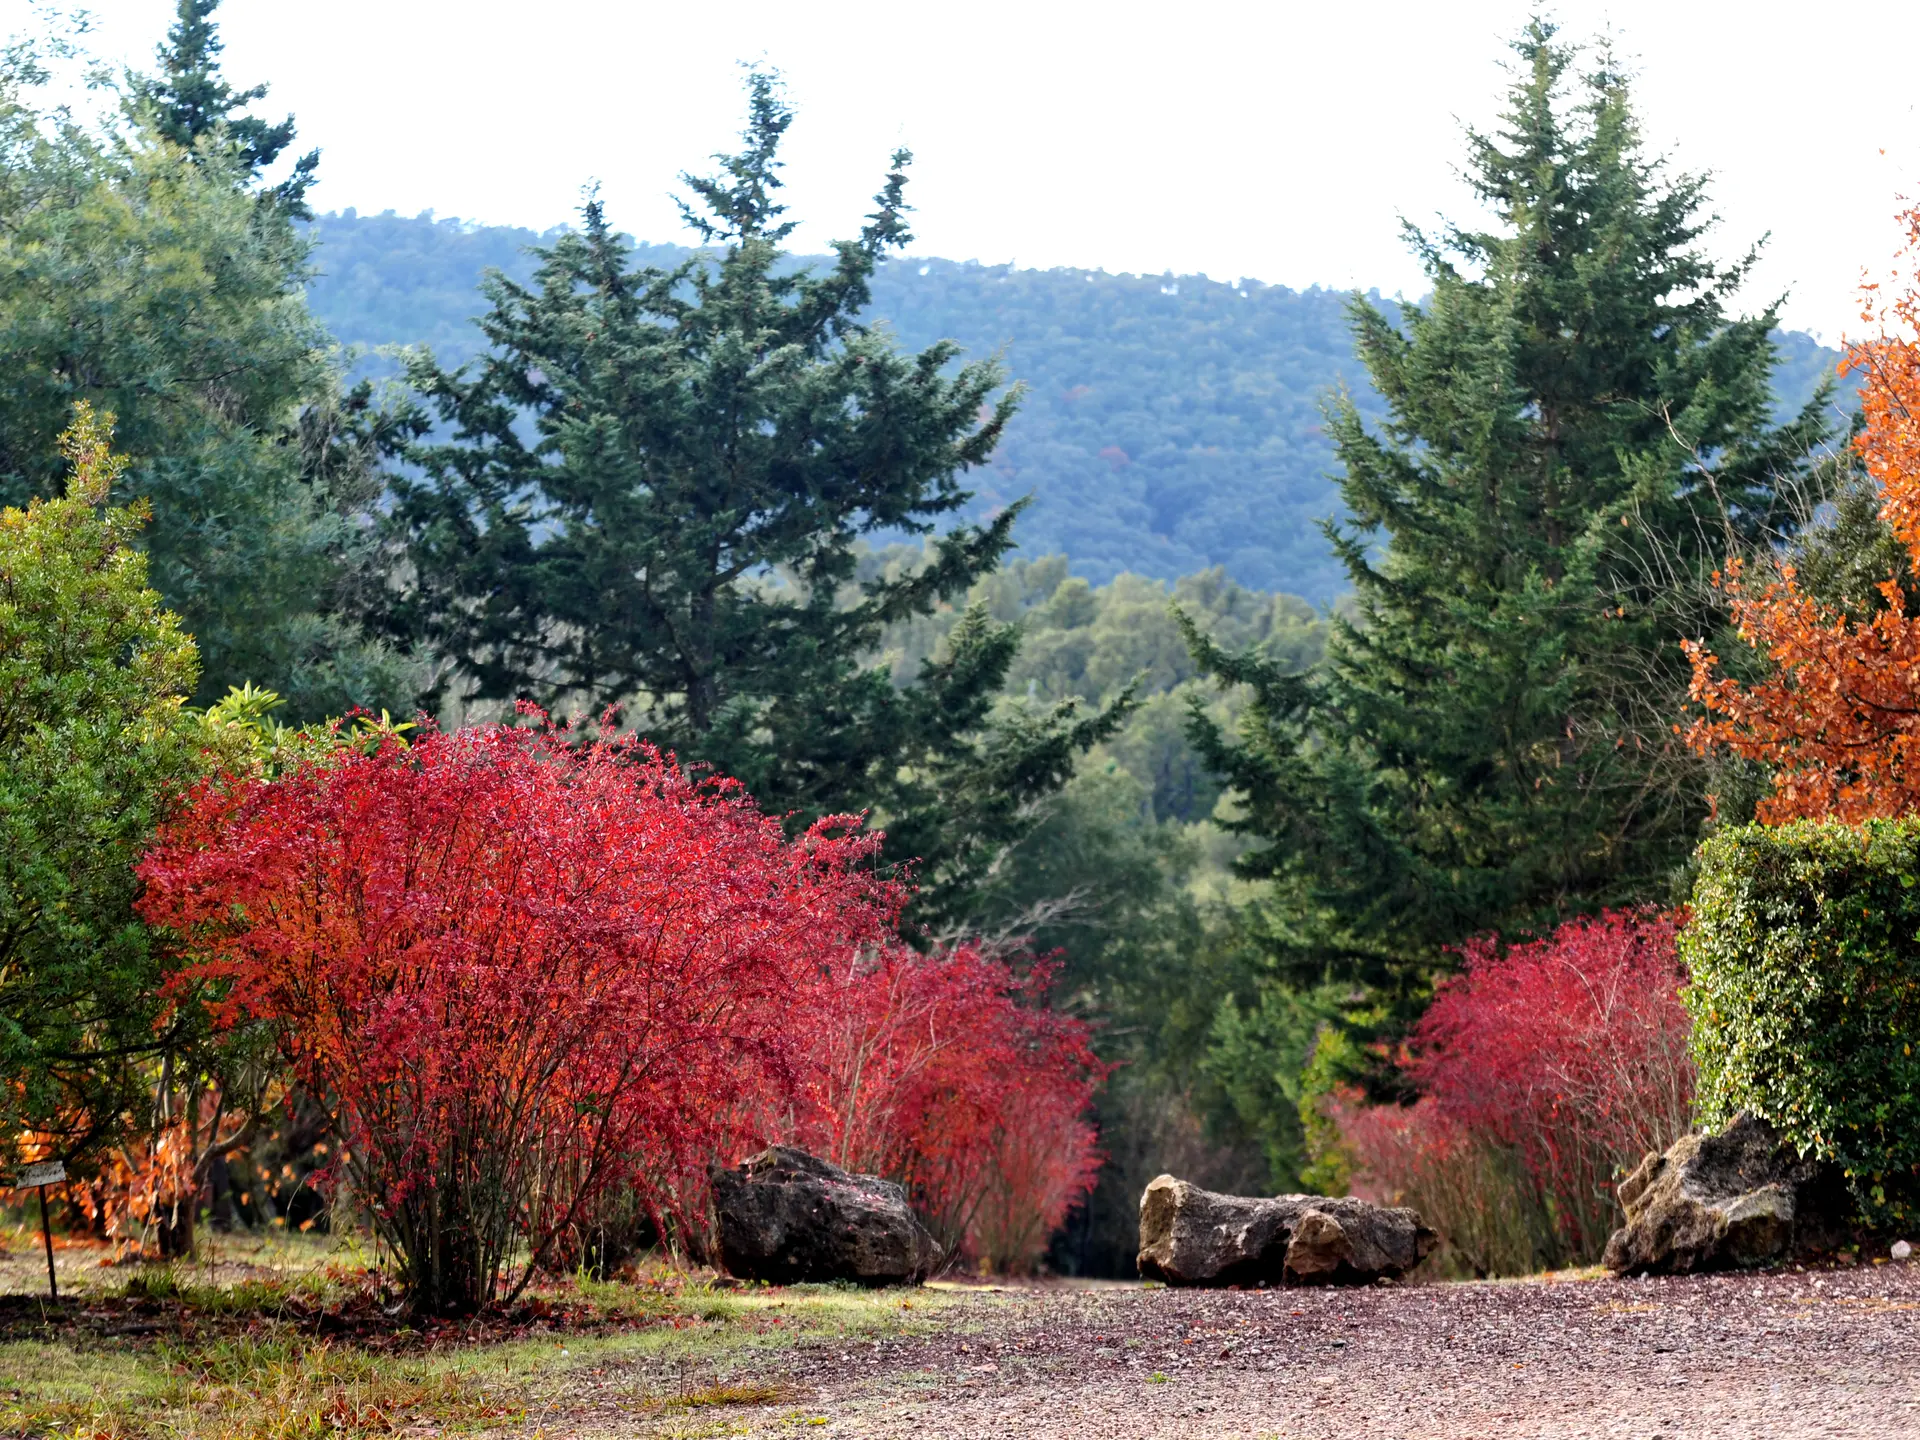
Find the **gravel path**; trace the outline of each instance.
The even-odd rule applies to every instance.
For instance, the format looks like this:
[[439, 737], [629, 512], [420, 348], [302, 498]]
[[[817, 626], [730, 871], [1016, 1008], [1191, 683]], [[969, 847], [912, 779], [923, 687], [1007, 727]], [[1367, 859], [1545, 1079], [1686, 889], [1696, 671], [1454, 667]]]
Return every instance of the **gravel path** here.
[[[1632, 1281], [1589, 1279], [1326, 1291], [1204, 1292], [1133, 1288], [1011, 1290], [970, 1295], [932, 1336], [789, 1357], [815, 1434], [876, 1437], [1032, 1437], [1036, 1440], [1144, 1440], [1148, 1437], [1408, 1437], [1542, 1437], [1620, 1437], [1706, 1440], [1817, 1436], [1920, 1438], [1920, 1263], [1810, 1272]], [[781, 1413], [738, 1411], [718, 1433], [773, 1433], [800, 1419], [789, 1405]]]

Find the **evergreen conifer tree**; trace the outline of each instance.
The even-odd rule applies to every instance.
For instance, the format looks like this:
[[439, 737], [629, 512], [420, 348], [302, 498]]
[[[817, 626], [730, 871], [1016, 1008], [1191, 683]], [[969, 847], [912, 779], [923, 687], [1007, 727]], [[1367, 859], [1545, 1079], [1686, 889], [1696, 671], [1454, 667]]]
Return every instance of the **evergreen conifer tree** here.
[[1334, 623], [1325, 664], [1307, 677], [1190, 639], [1218, 680], [1249, 685], [1254, 698], [1234, 736], [1195, 715], [1195, 739], [1246, 801], [1239, 829], [1265, 842], [1242, 862], [1245, 874], [1274, 881], [1268, 935], [1299, 978], [1323, 973], [1416, 982], [1450, 945], [1476, 932], [1541, 933], [1566, 912], [1665, 898], [1708, 813], [1705, 779], [1673, 730], [1685, 709], [1686, 667], [1677, 642], [1718, 624], [1709, 576], [1726, 558], [1789, 528], [1786, 497], [1827, 437], [1824, 391], [1790, 424], [1770, 424], [1773, 311], [1730, 319], [1724, 306], [1754, 260], [1718, 267], [1698, 247], [1707, 224], [1703, 180], [1666, 174], [1643, 150], [1623, 78], [1606, 60], [1576, 76], [1576, 55], [1538, 21], [1520, 37], [1507, 111], [1497, 134], [1471, 134], [1468, 178], [1497, 221], [1489, 230], [1408, 231], [1432, 284], [1431, 299], [1392, 317], [1360, 299], [1351, 309], [1358, 347], [1390, 418], [1374, 432], [1344, 396], [1329, 409], [1348, 521], [1328, 529], [1355, 591], [1352, 614]]
[[741, 779], [765, 807], [804, 823], [825, 812], [870, 809], [888, 828], [895, 857], [919, 859], [922, 882], [948, 897], [1033, 823], [1035, 801], [1064, 784], [1076, 754], [1108, 732], [1121, 711], [1078, 717], [1071, 706], [995, 709], [1019, 634], [976, 611], [909, 685], [896, 687], [879, 651], [885, 626], [956, 599], [1009, 548], [1016, 505], [985, 525], [952, 524], [912, 573], [859, 579], [859, 541], [876, 532], [930, 533], [971, 498], [958, 477], [986, 461], [1018, 401], [992, 360], [959, 365], [950, 343], [909, 355], [859, 320], [876, 266], [908, 240], [904, 151], [898, 152], [866, 225], [819, 274], [793, 265], [782, 247], [794, 228], [779, 203], [779, 145], [792, 117], [771, 75], [753, 75], [745, 147], [712, 178], [684, 177], [694, 199], [682, 211], [710, 248], [675, 269], [634, 268], [596, 198], [585, 205], [583, 227], [545, 250], [531, 286], [492, 276], [482, 328], [492, 348], [472, 375], [419, 359], [411, 374], [455, 440], [413, 447], [418, 478], [395, 477], [393, 515], [412, 581], [392, 607], [395, 629], [450, 659], [440, 698], [624, 709], [624, 720], [680, 756]]
[[[220, 138], [248, 175], [255, 178], [284, 152], [297, 133], [292, 115], [276, 123], [242, 113], [252, 102], [268, 95], [265, 83], [237, 91], [226, 82], [218, 61], [224, 47], [211, 17], [221, 0], [178, 0], [176, 19], [158, 53], [159, 69], [156, 75], [134, 77], [130, 92], [137, 108], [145, 108], [144, 118], [158, 136], [191, 152], [206, 135]], [[318, 166], [318, 149], [297, 158], [289, 177], [265, 193], [295, 218], [310, 218], [304, 199]]]

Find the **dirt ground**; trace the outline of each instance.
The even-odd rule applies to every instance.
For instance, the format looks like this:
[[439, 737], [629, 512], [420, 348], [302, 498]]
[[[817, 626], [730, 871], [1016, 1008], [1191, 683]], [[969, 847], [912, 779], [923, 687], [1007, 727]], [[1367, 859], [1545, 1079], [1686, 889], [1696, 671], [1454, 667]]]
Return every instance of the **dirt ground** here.
[[[1038, 1440], [1143, 1440], [1147, 1437], [1489, 1437], [1632, 1437], [1636, 1440], [1755, 1440], [1759, 1437], [1920, 1437], [1920, 1265], [1890, 1263], [1822, 1271], [1625, 1281], [1597, 1278], [1306, 1291], [1202, 1292], [1119, 1286], [971, 1292], [944, 1312], [937, 1333], [828, 1349], [809, 1346], [778, 1361], [778, 1377], [794, 1386], [791, 1402], [647, 1422], [584, 1402], [548, 1419], [547, 1434], [699, 1436], [791, 1431], [862, 1437], [1033, 1437]], [[618, 1367], [598, 1383], [624, 1389]]]
[[1187, 1291], [1127, 1284], [943, 1285], [911, 1291], [738, 1287], [682, 1273], [555, 1293], [496, 1321], [366, 1333], [368, 1301], [351, 1279], [359, 1251], [303, 1236], [222, 1245], [164, 1278], [203, 1285], [198, 1298], [164, 1298], [138, 1268], [102, 1266], [99, 1250], [61, 1247], [62, 1306], [44, 1307], [44, 1258], [19, 1233], [0, 1260], [0, 1345], [0, 1434], [214, 1437], [335, 1433], [348, 1436], [472, 1433], [557, 1440], [697, 1440], [732, 1435], [1099, 1440], [1229, 1436], [1241, 1440], [1571, 1440], [1791, 1440], [1809, 1436], [1920, 1438], [1920, 1262], [1869, 1263], [1774, 1273], [1621, 1281], [1597, 1273], [1478, 1284], [1417, 1284], [1341, 1290]]

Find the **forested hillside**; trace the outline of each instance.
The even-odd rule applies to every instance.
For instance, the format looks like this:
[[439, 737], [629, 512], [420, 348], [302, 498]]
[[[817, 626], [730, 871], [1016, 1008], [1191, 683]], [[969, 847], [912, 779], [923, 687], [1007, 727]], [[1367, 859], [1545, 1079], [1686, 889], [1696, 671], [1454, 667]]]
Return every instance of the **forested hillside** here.
[[[1022, 554], [1066, 553], [1075, 571], [1099, 584], [1126, 570], [1165, 580], [1220, 565], [1240, 584], [1327, 601], [1344, 589], [1344, 578], [1314, 522], [1338, 508], [1320, 406], [1330, 387], [1348, 386], [1371, 419], [1380, 407], [1353, 355], [1343, 292], [1223, 282], [1200, 276], [1138, 276], [1072, 269], [1042, 271], [946, 260], [908, 259], [885, 264], [874, 278], [874, 310], [911, 349], [952, 337], [976, 357], [997, 351], [1029, 392], [987, 475], [974, 477], [983, 510], [1032, 493], [1036, 501], [1017, 531]], [[543, 239], [531, 230], [348, 212], [320, 218], [313, 311], [343, 344], [425, 344], [446, 362], [477, 353], [478, 278], [489, 266], [521, 279], [533, 271], [526, 249]], [[1803, 401], [1838, 357], [1803, 334], [1782, 335], [1779, 391], [1786, 406]], [[683, 247], [641, 244], [638, 258], [665, 266], [686, 257]]]

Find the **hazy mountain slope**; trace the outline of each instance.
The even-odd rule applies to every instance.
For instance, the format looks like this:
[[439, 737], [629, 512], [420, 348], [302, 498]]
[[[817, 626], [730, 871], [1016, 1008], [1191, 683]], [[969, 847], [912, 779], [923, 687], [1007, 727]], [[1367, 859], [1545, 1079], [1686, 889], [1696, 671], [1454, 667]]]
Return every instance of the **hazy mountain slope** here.
[[[990, 471], [974, 477], [983, 508], [1035, 494], [1019, 533], [1026, 555], [1064, 551], [1077, 572], [1100, 584], [1123, 570], [1168, 579], [1220, 564], [1244, 585], [1328, 600], [1345, 588], [1314, 523], [1336, 506], [1318, 407], [1331, 386], [1350, 384], [1369, 410], [1377, 405], [1351, 352], [1342, 292], [1231, 284], [1190, 276], [1140, 277], [1070, 269], [1039, 271], [938, 260], [892, 262], [876, 277], [874, 313], [913, 348], [952, 337], [974, 354], [998, 351], [1029, 394]], [[341, 342], [358, 345], [427, 344], [444, 360], [467, 358], [478, 349], [476, 281], [489, 266], [520, 279], [532, 271], [524, 248], [541, 240], [534, 231], [348, 212], [321, 217], [312, 306]], [[1838, 358], [1804, 335], [1782, 336], [1782, 402], [1798, 404]], [[665, 266], [689, 253], [681, 247], [642, 245], [642, 258]]]

